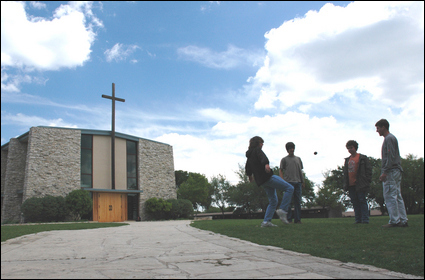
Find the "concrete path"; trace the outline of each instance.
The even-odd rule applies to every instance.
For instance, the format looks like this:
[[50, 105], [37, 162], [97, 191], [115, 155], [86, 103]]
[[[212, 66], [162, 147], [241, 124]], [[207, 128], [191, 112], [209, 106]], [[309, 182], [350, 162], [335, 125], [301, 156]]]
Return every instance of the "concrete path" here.
[[85, 230], [44, 232], [25, 236], [6, 241], [1, 244], [1, 278], [88, 278], [154, 278], [179, 279], [202, 278], [206, 279], [229, 278], [251, 279], [256, 278], [298, 278], [317, 279], [322, 278], [415, 279], [424, 278], [392, 272], [374, 267], [336, 261], [293, 252], [270, 246], [263, 246], [190, 227], [190, 221], [167, 221], [163, 222], [130, 222], [129, 226]]

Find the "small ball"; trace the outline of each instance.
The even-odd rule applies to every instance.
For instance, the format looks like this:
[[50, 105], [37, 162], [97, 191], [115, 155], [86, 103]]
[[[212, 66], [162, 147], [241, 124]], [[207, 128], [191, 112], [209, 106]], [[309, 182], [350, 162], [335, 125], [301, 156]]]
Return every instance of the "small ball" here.
[[314, 155], [317, 155], [317, 152], [314, 152]]

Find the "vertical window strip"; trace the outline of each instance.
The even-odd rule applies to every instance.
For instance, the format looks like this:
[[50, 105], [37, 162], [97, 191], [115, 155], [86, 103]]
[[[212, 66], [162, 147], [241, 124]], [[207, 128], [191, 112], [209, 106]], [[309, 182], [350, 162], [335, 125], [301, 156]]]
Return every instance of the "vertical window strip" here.
[[92, 176], [93, 166], [93, 135], [82, 134], [81, 137], [81, 163], [80, 161], [81, 167], [80, 166], [81, 172], [81, 177], [80, 181], [81, 187], [90, 188], [92, 188], [92, 184], [93, 180]]
[[127, 146], [127, 189], [130, 190], [138, 190], [137, 169], [137, 142], [127, 140], [126, 144]]

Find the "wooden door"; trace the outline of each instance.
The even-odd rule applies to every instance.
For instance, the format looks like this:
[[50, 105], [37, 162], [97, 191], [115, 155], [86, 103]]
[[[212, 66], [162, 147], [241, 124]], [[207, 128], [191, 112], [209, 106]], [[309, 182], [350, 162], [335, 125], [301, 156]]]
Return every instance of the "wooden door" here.
[[99, 222], [121, 222], [127, 220], [127, 195], [120, 193], [103, 193], [99, 192], [94, 194], [93, 205], [93, 221], [97, 220]]

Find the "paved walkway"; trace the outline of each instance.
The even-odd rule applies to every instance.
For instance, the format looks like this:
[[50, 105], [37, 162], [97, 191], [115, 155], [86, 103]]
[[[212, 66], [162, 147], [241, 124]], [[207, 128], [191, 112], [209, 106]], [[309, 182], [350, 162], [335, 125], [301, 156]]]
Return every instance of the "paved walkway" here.
[[99, 279], [108, 278], [179, 278], [183, 279], [198, 278], [210, 279], [225, 278], [239, 278], [243, 279], [262, 278], [305, 278], [310, 279], [333, 278], [402, 279], [424, 279], [416, 276], [397, 273], [382, 269], [331, 260], [293, 252], [270, 246], [263, 246], [190, 227], [190, 221], [168, 221], [164, 222], [130, 222], [129, 226], [85, 230], [44, 232], [25, 236], [6, 241], [1, 244], [1, 278], [95, 278]]

